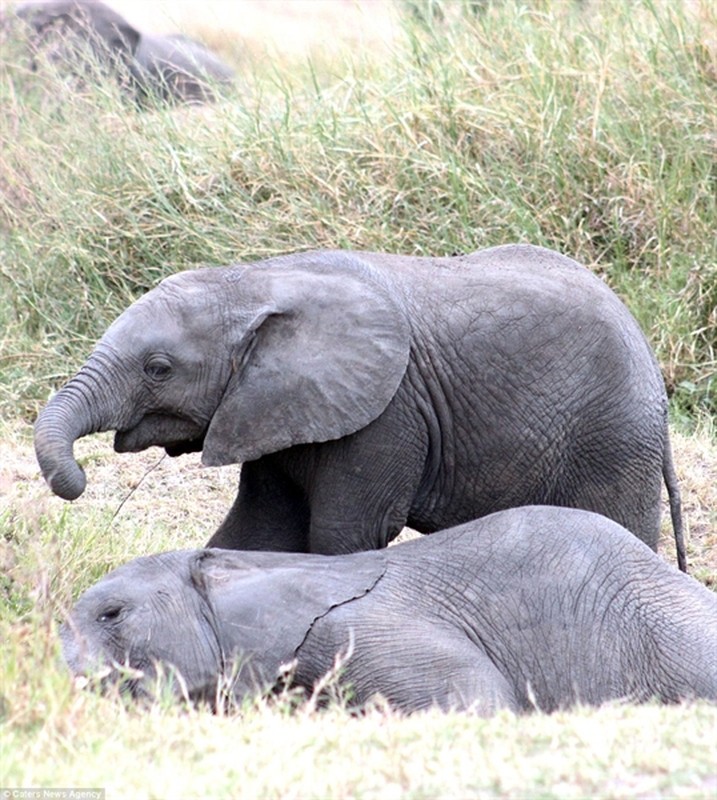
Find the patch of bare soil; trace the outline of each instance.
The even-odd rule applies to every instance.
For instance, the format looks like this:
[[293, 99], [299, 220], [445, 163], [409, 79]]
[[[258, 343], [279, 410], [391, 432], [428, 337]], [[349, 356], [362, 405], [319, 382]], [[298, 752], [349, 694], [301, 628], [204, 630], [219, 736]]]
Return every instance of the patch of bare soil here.
[[[201, 547], [220, 523], [236, 496], [240, 467], [205, 468], [201, 465], [199, 453], [172, 459], [156, 448], [137, 454], [114, 454], [110, 433], [80, 439], [76, 444], [76, 455], [85, 468], [88, 480], [86, 492], [71, 505], [78, 514], [94, 509], [118, 513], [115, 520], [131, 518], [133, 525], [143, 529], [155, 525], [179, 530], [187, 526], [204, 532], [192, 543]], [[673, 449], [681, 486], [690, 573], [709, 585], [717, 589], [717, 443], [706, 437], [690, 437], [673, 434]], [[10, 432], [2, 443], [3, 460], [0, 469], [0, 514], [4, 510], [12, 511], [13, 518], [31, 521], [52, 510], [62, 508], [64, 501], [53, 496], [40, 475], [27, 430], [18, 428]], [[668, 562], [675, 563], [675, 549], [666, 501], [663, 510], [663, 532], [659, 550]], [[401, 539], [410, 535], [407, 528]]]
[[[108, 511], [117, 515], [115, 519], [131, 517], [137, 527], [156, 525], [179, 528], [184, 525], [206, 530], [207, 536], [196, 542], [196, 546], [202, 546], [222, 520], [236, 496], [240, 467], [206, 468], [201, 465], [199, 452], [172, 459], [157, 447], [137, 454], [114, 453], [111, 433], [82, 438], [75, 444], [75, 455], [84, 468], [87, 476], [87, 490], [70, 506], [79, 515], [90, 510]], [[15, 515], [31, 520], [51, 511], [60, 509], [67, 503], [53, 495], [43, 479], [27, 436], [16, 435], [2, 445], [4, 455], [0, 473], [0, 514], [5, 509], [13, 511]]]
[[[690, 573], [717, 590], [717, 441], [705, 435], [700, 437], [689, 437], [673, 433], [672, 438], [674, 458], [681, 488], [683, 516]], [[667, 522], [663, 522], [663, 534], [660, 546], [661, 552], [668, 558], [674, 551], [671, 528]], [[663, 504], [663, 519], [669, 516], [668, 506]]]

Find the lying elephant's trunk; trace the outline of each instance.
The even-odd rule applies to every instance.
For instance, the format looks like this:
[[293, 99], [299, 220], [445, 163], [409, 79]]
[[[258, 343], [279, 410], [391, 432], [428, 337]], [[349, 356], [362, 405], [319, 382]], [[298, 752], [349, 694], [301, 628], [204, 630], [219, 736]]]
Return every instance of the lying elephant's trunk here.
[[73, 448], [75, 440], [89, 434], [118, 427], [114, 413], [103, 413], [102, 410], [112, 396], [102, 375], [102, 371], [89, 360], [79, 373], [55, 395], [41, 413], [35, 423], [34, 436], [35, 451], [43, 476], [54, 493], [66, 500], [74, 500], [82, 494], [86, 485], [86, 478], [83, 470], [74, 457]]

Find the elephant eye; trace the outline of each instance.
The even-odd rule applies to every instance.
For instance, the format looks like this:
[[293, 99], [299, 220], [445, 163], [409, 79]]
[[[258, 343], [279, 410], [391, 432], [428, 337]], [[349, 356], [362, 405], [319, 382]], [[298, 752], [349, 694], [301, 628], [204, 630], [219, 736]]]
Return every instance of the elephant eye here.
[[159, 380], [169, 376], [171, 372], [171, 365], [165, 360], [150, 360], [145, 366], [145, 373], [151, 378], [155, 380]]
[[106, 609], [97, 616], [97, 621], [101, 623], [110, 622], [117, 620], [120, 616], [122, 608], [118, 606], [114, 606]]

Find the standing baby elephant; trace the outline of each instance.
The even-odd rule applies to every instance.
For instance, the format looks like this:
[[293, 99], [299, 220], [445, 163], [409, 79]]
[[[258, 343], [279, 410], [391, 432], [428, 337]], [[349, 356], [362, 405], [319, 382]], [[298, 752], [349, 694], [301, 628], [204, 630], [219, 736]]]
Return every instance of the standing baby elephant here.
[[578, 703], [597, 704], [619, 699], [672, 702], [693, 698], [717, 699], [717, 596], [693, 579], [676, 571], [620, 526], [594, 513], [553, 507], [528, 507], [500, 512], [447, 531], [382, 550], [332, 557], [308, 554], [256, 553], [214, 550], [178, 551], [136, 559], [107, 576], [81, 597], [61, 633], [65, 656], [73, 672], [123, 680], [133, 670], [126, 687], [136, 695], [152, 694], [160, 662], [189, 698], [216, 701], [225, 689], [238, 700], [272, 687], [291, 662], [296, 685], [311, 692], [338, 661], [357, 704], [379, 694], [404, 711], [434, 706], [491, 714], [498, 709], [551, 711]]
[[73, 457], [73, 441], [95, 431], [116, 430], [115, 450], [136, 451], [160, 444], [172, 455], [199, 449], [207, 466], [244, 462], [237, 500], [209, 544], [214, 547], [336, 554], [385, 546], [406, 525], [427, 533], [507, 508], [539, 503], [597, 511], [619, 522], [656, 550], [663, 474], [669, 491], [676, 539], [680, 537], [679, 499], [668, 437], [666, 395], [658, 365], [633, 316], [603, 282], [578, 263], [544, 248], [516, 245], [488, 249], [466, 257], [425, 258], [351, 252], [307, 252], [254, 263], [185, 272], [166, 280], [132, 305], [111, 325], [80, 372], [53, 397], [36, 422], [35, 448], [42, 471], [55, 493], [72, 500], [84, 491], [85, 475]]

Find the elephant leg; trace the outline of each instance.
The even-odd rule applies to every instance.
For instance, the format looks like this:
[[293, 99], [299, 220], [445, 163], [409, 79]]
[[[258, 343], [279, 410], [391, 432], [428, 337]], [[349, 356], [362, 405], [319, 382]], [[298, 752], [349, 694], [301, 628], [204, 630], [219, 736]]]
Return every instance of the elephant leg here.
[[402, 441], [396, 436], [387, 435], [380, 420], [375, 427], [369, 426], [351, 437], [350, 446], [341, 441], [325, 443], [313, 468], [313, 480], [308, 483], [311, 512], [309, 539], [309, 551], [315, 553], [334, 554], [347, 553], [384, 547], [401, 532], [406, 523], [412, 502], [424, 468], [425, 454], [421, 444], [413, 441]]
[[306, 552], [308, 547], [309, 509], [304, 492], [271, 462], [270, 456], [246, 463], [242, 467], [237, 498], [220, 526], [208, 542], [207, 546], [227, 549], [266, 550], [294, 552]]
[[[395, 706], [408, 711], [436, 705], [443, 710], [471, 711], [481, 716], [490, 716], [503, 708], [517, 713], [521, 710], [513, 687], [484, 652], [470, 642], [462, 631], [445, 632], [440, 626], [427, 626], [419, 630], [410, 641], [402, 641], [399, 651], [392, 653], [387, 644], [384, 660], [384, 673], [376, 676], [377, 689]], [[398, 635], [403, 639], [406, 631], [401, 629]]]
[[353, 702], [361, 705], [380, 695], [396, 708], [408, 712], [437, 706], [444, 710], [468, 710], [483, 716], [490, 716], [500, 709], [521, 710], [514, 688], [481, 648], [469, 639], [463, 629], [425, 619], [417, 609], [399, 607], [396, 615], [395, 597], [382, 594], [379, 600], [375, 589], [376, 606], [364, 615], [366, 604], [359, 601], [336, 607], [314, 624], [299, 653], [299, 673], [306, 686], [321, 678], [319, 664], [326, 666], [330, 653], [338, 653], [343, 683], [349, 687]]
[[[653, 550], [657, 550], [660, 527], [661, 493], [662, 485], [661, 462], [658, 455], [652, 464], [644, 464], [645, 456], [641, 462], [627, 458], [621, 463], [617, 463], [597, 472], [593, 463], [574, 471], [573, 476], [582, 474], [586, 476], [574, 490], [563, 487], [556, 494], [554, 501], [556, 505], [578, 508], [599, 513], [612, 519], [633, 533]], [[645, 451], [636, 444], [632, 452], [639, 454]]]

